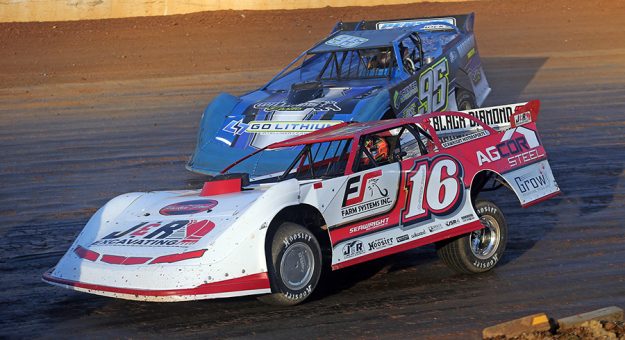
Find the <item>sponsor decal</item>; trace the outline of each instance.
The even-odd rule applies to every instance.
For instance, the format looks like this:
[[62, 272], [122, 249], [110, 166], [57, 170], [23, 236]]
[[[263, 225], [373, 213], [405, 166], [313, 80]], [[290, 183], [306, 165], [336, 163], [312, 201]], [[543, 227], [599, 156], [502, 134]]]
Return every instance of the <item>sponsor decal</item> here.
[[237, 121], [231, 121], [221, 130], [236, 135], [242, 135], [245, 131], [245, 133], [265, 135], [278, 134], [290, 134], [295, 135], [300, 134], [304, 134], [342, 123], [340, 120], [317, 120], [295, 121], [252, 121], [248, 123], [243, 123], [242, 119]]
[[482, 79], [482, 74], [481, 69], [478, 68], [474, 70], [469, 72], [469, 76], [473, 84], [475, 85], [479, 84]]
[[445, 225], [449, 227], [450, 226], [452, 226], [460, 222], [456, 219], [452, 219], [447, 221], [446, 220]]
[[412, 233], [410, 236], [411, 239], [415, 239], [425, 235], [427, 234], [427, 230], [426, 229], [422, 229], [422, 230]]
[[178, 220], [171, 222], [142, 222], [132, 227], [125, 230], [113, 232], [92, 243], [91, 246], [139, 246], [162, 247], [183, 247], [197, 243], [202, 238], [215, 228], [215, 224], [207, 220]]
[[[481, 109], [462, 111], [461, 112], [469, 114], [489, 126], [496, 126], [510, 123], [510, 117], [513, 113], [516, 106], [521, 104], [515, 104], [511, 105], [501, 106], [496, 107]], [[440, 116], [430, 118], [432, 125], [436, 131], [441, 131], [463, 129], [479, 126], [477, 123], [469, 119], [463, 117], [451, 115], [442, 115]]]
[[508, 158], [508, 161], [511, 167], [515, 167], [519, 165], [525, 164], [541, 158], [545, 156], [544, 154], [539, 152], [539, 150], [535, 149], [528, 151]]
[[536, 191], [542, 190], [544, 188], [548, 186], [548, 180], [544, 174], [545, 173], [534, 174], [536, 173], [532, 173], [524, 176], [520, 176], [514, 177], [515, 184], [519, 189], [520, 193], [530, 193]]
[[461, 217], [462, 222], [467, 222], [475, 219], [475, 216], [472, 214], [468, 214]]
[[475, 48], [471, 48], [471, 49], [467, 54], [467, 58], [472, 58], [474, 56], [476, 52]]
[[417, 107], [416, 103], [411, 103], [402, 110], [398, 117], [402, 117], [407, 118], [412, 117], [417, 115]]
[[475, 152], [480, 166], [485, 163], [493, 162], [503, 158], [507, 158], [509, 165], [512, 167], [526, 163], [544, 156], [536, 148], [540, 145], [536, 133], [532, 130], [522, 127], [517, 127], [506, 131], [499, 144], [486, 148], [483, 152], [479, 150]]
[[520, 126], [531, 122], [531, 113], [528, 111], [520, 113], [514, 115], [514, 118], [515, 126]]
[[394, 104], [396, 108], [399, 108], [401, 104], [412, 98], [419, 93], [419, 87], [416, 80], [410, 83], [400, 90], [395, 92], [394, 99]]
[[399, 91], [395, 90], [394, 92], [393, 99], [393, 106], [394, 108], [398, 108], [400, 106], [399, 95]]
[[422, 29], [429, 31], [449, 30], [453, 29], [453, 28], [443, 24], [430, 24], [423, 26]]
[[396, 238], [397, 243], [400, 243], [405, 241], [409, 239], [409, 235], [407, 234], [403, 235], [402, 235]]
[[375, 240], [368, 243], [368, 247], [369, 247], [368, 251], [376, 250], [386, 248], [393, 245], [393, 239], [394, 238], [391, 237], [387, 238], [380, 238]]
[[365, 231], [367, 232], [375, 230], [383, 227], [387, 225], [389, 220], [389, 217], [388, 217], [373, 221], [363, 224], [352, 227], [350, 227], [349, 232], [350, 234], [355, 233], [363, 232]]
[[450, 139], [447, 141], [442, 143], [443, 148], [447, 148], [458, 145], [477, 139], [484, 137], [489, 135], [489, 132], [486, 130], [481, 130], [481, 131], [457, 138]]
[[428, 231], [431, 233], [433, 233], [442, 229], [444, 229], [443, 228], [442, 224], [436, 224], [428, 226]]
[[243, 119], [241, 119], [237, 121], [230, 121], [222, 130], [226, 132], [230, 133], [234, 135], [241, 135], [248, 128], [248, 124], [244, 123], [243, 124]]
[[[357, 175], [348, 179], [346, 184], [341, 213], [343, 218], [349, 217], [364, 213], [393, 204], [393, 199], [389, 196], [388, 189], [384, 188], [380, 188], [378, 184], [379, 178], [382, 174], [382, 170], [376, 170], [362, 175]], [[366, 196], [367, 191], [370, 193]]]
[[344, 245], [342, 251], [344, 258], [349, 258], [357, 256], [365, 253], [364, 246], [364, 244], [359, 240], [355, 240], [350, 242], [349, 242]]
[[423, 25], [422, 29], [427, 30], [447, 30], [451, 29], [450, 27], [441, 23], [441, 22], [449, 24], [455, 26], [456, 22], [455, 18], [451, 17], [445, 17], [443, 18], [435, 18], [423, 19], [409, 20], [395, 21], [379, 22], [375, 25], [377, 30], [389, 29], [402, 28], [412, 27], [416, 26]]
[[504, 175], [507, 181], [512, 185], [514, 190], [519, 196], [523, 204], [530, 202], [550, 194], [559, 190], [548, 163], [545, 159], [544, 161], [527, 166]]
[[349, 35], [345, 34], [341, 34], [329, 40], [324, 43], [325, 45], [341, 47], [342, 48], [351, 48], [356, 47], [368, 41], [370, 39]]
[[303, 111], [307, 109], [311, 109], [314, 111], [333, 111], [337, 112], [341, 110], [336, 101], [311, 101], [302, 103], [294, 104], [290, 104], [284, 101], [280, 101], [278, 102], [262, 102], [254, 104], [253, 108], [258, 109], [262, 109], [267, 112], [280, 111]]
[[309, 121], [254, 121], [250, 122], [246, 130], [247, 133], [266, 134], [304, 134], [342, 123], [342, 121], [326, 120], [313, 120]]
[[181, 202], [168, 205], [164, 207], [159, 210], [159, 214], [168, 216], [175, 215], [180, 215], [193, 214], [203, 212], [210, 212], [218, 203], [218, 201], [210, 199], [202, 199], [198, 200], [194, 200]]

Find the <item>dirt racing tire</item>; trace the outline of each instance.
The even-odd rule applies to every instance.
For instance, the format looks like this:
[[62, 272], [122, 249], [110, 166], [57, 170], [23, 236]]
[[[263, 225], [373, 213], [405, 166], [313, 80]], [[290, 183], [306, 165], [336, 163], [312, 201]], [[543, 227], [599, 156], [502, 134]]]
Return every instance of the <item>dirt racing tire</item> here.
[[469, 92], [465, 90], [457, 90], [456, 93], [456, 101], [458, 110], [461, 111], [469, 110], [477, 108], [477, 104], [476, 104], [474, 96]]
[[485, 272], [490, 270], [498, 263], [502, 256], [506, 246], [508, 235], [507, 225], [503, 213], [500, 208], [491, 201], [477, 199], [475, 209], [479, 218], [484, 228], [437, 244], [437, 252], [442, 261], [453, 270], [460, 273], [469, 274]]
[[287, 306], [299, 304], [309, 297], [316, 287], [322, 271], [322, 255], [320, 245], [312, 232], [297, 223], [285, 222], [279, 226], [273, 236], [271, 243], [271, 254], [268, 254], [268, 271], [273, 293], [261, 296], [257, 299], [263, 302], [274, 305]]

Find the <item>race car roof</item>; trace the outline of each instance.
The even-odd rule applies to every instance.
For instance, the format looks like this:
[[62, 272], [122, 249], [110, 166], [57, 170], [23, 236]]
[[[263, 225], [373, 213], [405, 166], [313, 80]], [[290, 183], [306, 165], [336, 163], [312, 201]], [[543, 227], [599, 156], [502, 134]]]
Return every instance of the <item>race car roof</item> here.
[[314, 54], [338, 51], [378, 48], [391, 46], [393, 41], [406, 35], [412, 31], [409, 29], [401, 29], [370, 30], [348, 31], [339, 31], [325, 39], [309, 50], [308, 54]]

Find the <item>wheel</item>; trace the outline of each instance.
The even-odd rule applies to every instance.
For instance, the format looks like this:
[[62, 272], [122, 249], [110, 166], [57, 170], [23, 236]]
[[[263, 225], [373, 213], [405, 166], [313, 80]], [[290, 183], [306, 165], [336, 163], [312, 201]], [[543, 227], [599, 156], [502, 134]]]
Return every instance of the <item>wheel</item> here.
[[477, 107], [477, 105], [474, 98], [472, 94], [465, 90], [457, 90], [456, 93], [456, 101], [458, 110], [461, 111], [469, 110], [473, 109]]
[[306, 299], [315, 289], [319, 280], [322, 268], [322, 258], [320, 246], [315, 236], [308, 230], [301, 225], [290, 222], [286, 222], [279, 226], [272, 238], [270, 259], [268, 263], [268, 271], [274, 293], [260, 296], [259, 300], [269, 304], [286, 306], [300, 303]]
[[477, 200], [475, 209], [480, 220], [484, 228], [459, 237], [441, 242], [437, 246], [437, 252], [442, 261], [452, 269], [460, 273], [477, 273], [489, 271], [498, 263], [501, 258], [506, 246], [508, 234], [507, 225], [503, 213], [500, 208], [491, 201], [483, 200]]

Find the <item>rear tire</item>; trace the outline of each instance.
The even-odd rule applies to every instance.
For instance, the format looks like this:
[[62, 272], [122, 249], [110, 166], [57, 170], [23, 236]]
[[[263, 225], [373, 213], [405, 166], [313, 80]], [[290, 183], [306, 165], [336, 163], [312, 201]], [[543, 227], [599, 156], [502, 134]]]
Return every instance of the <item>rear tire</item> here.
[[456, 93], [456, 101], [458, 110], [461, 111], [469, 110], [477, 108], [477, 104], [476, 103], [473, 95], [469, 92], [465, 90], [457, 90]]
[[484, 228], [449, 240], [443, 241], [437, 244], [437, 252], [442, 261], [453, 270], [460, 273], [469, 274], [485, 272], [490, 270], [498, 263], [501, 258], [506, 246], [508, 235], [507, 225], [503, 213], [500, 208], [491, 201], [483, 200], [477, 200], [475, 207], [478, 216], [484, 227]]
[[315, 236], [309, 230], [298, 224], [290, 222], [286, 222], [279, 226], [272, 238], [271, 252], [268, 256], [268, 270], [273, 293], [257, 297], [260, 301], [274, 305], [288, 306], [298, 304], [304, 301], [315, 289], [319, 280], [322, 268], [322, 258], [320, 246]]

